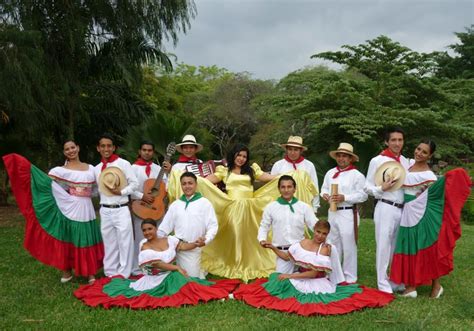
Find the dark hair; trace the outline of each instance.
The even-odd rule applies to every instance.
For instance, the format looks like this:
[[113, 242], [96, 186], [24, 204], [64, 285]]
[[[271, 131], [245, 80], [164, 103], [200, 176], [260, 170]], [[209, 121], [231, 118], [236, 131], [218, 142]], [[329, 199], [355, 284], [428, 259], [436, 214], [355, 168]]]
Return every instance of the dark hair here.
[[251, 167], [249, 162], [250, 158], [250, 153], [249, 148], [242, 144], [237, 144], [228, 152], [226, 160], [227, 160], [229, 172], [235, 168], [235, 159], [238, 153], [244, 150], [247, 154], [247, 159], [245, 163], [241, 168], [241, 174], [245, 175], [245, 174], [249, 176], [251, 180], [252, 185], [253, 184], [255, 180], [254, 173], [253, 169]]
[[147, 224], [154, 225], [152, 226], [157, 227], [157, 222], [155, 220], [147, 219], [145, 220], [143, 220], [141, 224], [141, 227], [143, 227], [143, 225]]
[[317, 220], [319, 221], [315, 224], [314, 229], [319, 228], [327, 229], [329, 233], [330, 231], [330, 227], [331, 229], [330, 223], [326, 220]]
[[99, 145], [101, 140], [103, 139], [107, 139], [111, 140], [113, 145], [115, 146], [115, 142], [114, 139], [111, 134], [107, 133], [103, 133], [103, 134], [99, 136], [97, 143], [98, 147]]
[[155, 146], [154, 143], [149, 140], [143, 140], [140, 142], [140, 146], [139, 148], [140, 150], [143, 146], [144, 145], [151, 145], [153, 149], [154, 150], [155, 150]]
[[279, 188], [282, 181], [291, 181], [296, 189], [296, 182], [292, 176], [288, 175], [283, 175], [279, 178], [278, 183], [278, 188]]
[[420, 145], [421, 143], [426, 144], [429, 146], [430, 150], [430, 155], [432, 155], [436, 150], [436, 146], [435, 142], [429, 139], [423, 139], [420, 141]]
[[63, 142], [63, 147], [66, 143], [70, 142], [75, 143], [73, 144], [78, 145], [75, 140], [71, 139], [68, 139]]
[[384, 141], [388, 142], [392, 133], [401, 133], [404, 139], [405, 135], [405, 133], [403, 129], [400, 127], [391, 127], [386, 130], [384, 136]]
[[193, 178], [196, 183], [197, 181], [197, 177], [194, 173], [190, 172], [184, 172], [180, 177], [180, 183], [183, 178], [188, 177]]

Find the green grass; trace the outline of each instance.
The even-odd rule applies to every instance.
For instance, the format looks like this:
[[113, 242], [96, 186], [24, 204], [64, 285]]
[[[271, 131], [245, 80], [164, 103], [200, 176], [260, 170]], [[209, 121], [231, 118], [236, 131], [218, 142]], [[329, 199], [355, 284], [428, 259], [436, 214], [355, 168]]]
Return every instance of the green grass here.
[[[430, 287], [420, 287], [418, 300], [398, 298], [388, 306], [380, 309], [368, 309], [345, 315], [324, 317], [302, 317], [261, 309], [256, 309], [237, 301], [215, 302], [188, 307], [138, 311], [123, 309], [113, 309], [109, 310], [87, 307], [73, 296], [73, 291], [86, 279], [76, 279], [71, 283], [63, 285], [59, 282], [60, 272], [36, 261], [22, 247], [24, 220], [19, 216], [13, 216], [7, 220], [0, 216], [0, 329], [127, 329], [131, 330], [150, 329], [252, 329], [265, 330], [284, 329], [317, 330], [340, 329], [367, 330], [380, 329], [415, 330], [429, 329], [444, 330], [474, 330], [474, 276], [474, 226], [463, 225], [463, 237], [459, 240], [455, 255], [455, 269], [453, 273], [443, 278], [442, 283], [445, 288], [445, 293], [440, 300], [428, 299]], [[372, 287], [376, 286], [375, 267], [375, 248], [373, 223], [369, 220], [362, 220], [360, 230], [359, 261], [359, 283]]]

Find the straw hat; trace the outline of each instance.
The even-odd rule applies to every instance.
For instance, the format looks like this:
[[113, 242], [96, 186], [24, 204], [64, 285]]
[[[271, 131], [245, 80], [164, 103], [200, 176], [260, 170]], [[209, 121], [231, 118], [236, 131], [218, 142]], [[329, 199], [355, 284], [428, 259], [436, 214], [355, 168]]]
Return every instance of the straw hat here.
[[380, 187], [384, 181], [391, 180], [396, 182], [388, 191], [392, 192], [399, 189], [403, 184], [405, 180], [406, 175], [406, 171], [404, 167], [398, 162], [394, 161], [388, 161], [379, 166], [376, 171], [375, 176], [375, 184]]
[[115, 195], [111, 191], [111, 189], [118, 189], [122, 190], [127, 185], [127, 181], [125, 175], [121, 169], [117, 167], [112, 166], [108, 167], [102, 171], [99, 177], [99, 191], [105, 195], [110, 196]]
[[346, 154], [351, 155], [354, 162], [355, 162], [359, 161], [359, 157], [353, 152], [353, 147], [351, 144], [347, 143], [340, 143], [337, 149], [329, 152], [329, 155], [334, 159], [336, 159], [336, 154], [338, 153], [342, 153]]
[[302, 137], [298, 136], [289, 136], [287, 143], [279, 145], [285, 149], [289, 146], [301, 148], [304, 151], [308, 150], [306, 146], [303, 146], [303, 141]]
[[181, 143], [177, 144], [176, 145], [176, 149], [179, 153], [183, 153], [182, 152], [181, 146], [186, 145], [193, 145], [197, 147], [196, 153], [200, 152], [203, 148], [203, 147], [201, 144], [197, 143], [196, 138], [192, 135], [185, 135], [183, 138]]

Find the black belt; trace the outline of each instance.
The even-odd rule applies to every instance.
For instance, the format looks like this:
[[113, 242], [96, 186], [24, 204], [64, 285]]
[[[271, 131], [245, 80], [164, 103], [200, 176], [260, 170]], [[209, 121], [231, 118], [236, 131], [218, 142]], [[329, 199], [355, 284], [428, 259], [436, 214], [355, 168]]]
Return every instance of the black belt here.
[[101, 207], [110, 208], [119, 208], [128, 206], [128, 203], [124, 204], [114, 204], [110, 205], [106, 204], [102, 204], [100, 205]]
[[287, 245], [289, 246], [277, 246], [276, 248], [283, 251], [289, 250], [289, 249], [291, 245]]
[[345, 206], [341, 207], [337, 207], [337, 210], [347, 210], [351, 209], [350, 210], [354, 209], [354, 206]]
[[389, 200], [383, 199], [379, 199], [376, 201], [380, 201], [387, 204], [394, 206], [398, 208], [403, 208], [404, 204], [402, 203], [397, 203]]

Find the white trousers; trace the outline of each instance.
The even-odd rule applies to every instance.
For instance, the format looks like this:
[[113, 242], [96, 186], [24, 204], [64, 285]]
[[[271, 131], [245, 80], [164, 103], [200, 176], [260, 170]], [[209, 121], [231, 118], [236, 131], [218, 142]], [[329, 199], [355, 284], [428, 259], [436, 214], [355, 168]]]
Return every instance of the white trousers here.
[[189, 276], [204, 279], [206, 274], [201, 268], [200, 264], [201, 260], [201, 248], [197, 248], [187, 251], [178, 251], [176, 257], [176, 264], [182, 268], [187, 272]]
[[133, 234], [130, 211], [128, 207], [112, 208], [100, 207], [101, 227], [101, 232], [103, 240], [105, 253], [104, 258], [104, 274], [109, 277], [119, 275], [128, 278], [130, 275], [132, 267], [133, 253]]
[[402, 209], [383, 202], [379, 201], [375, 207], [374, 216], [375, 229], [376, 251], [376, 264], [378, 289], [388, 293], [393, 293], [392, 285], [389, 281], [388, 272], [389, 265], [391, 262], [395, 247], [401, 219]]
[[134, 234], [134, 244], [133, 257], [132, 270], [132, 274], [140, 274], [141, 272], [138, 261], [138, 256], [140, 252], [140, 249], [139, 244], [144, 238], [143, 233], [141, 227], [142, 219], [134, 215], [132, 215], [133, 228]]
[[[339, 210], [335, 212], [328, 211], [328, 220], [331, 226], [327, 241], [336, 247], [339, 253], [339, 257], [342, 263], [342, 269], [346, 282], [351, 283], [357, 282], [357, 245], [354, 236], [354, 230], [353, 211], [349, 209], [350, 210]], [[358, 216], [357, 222], [359, 222], [359, 218]]]
[[281, 273], [287, 274], [291, 274], [294, 273], [295, 266], [293, 262], [289, 261], [286, 261], [277, 256], [276, 259], [276, 272]]

